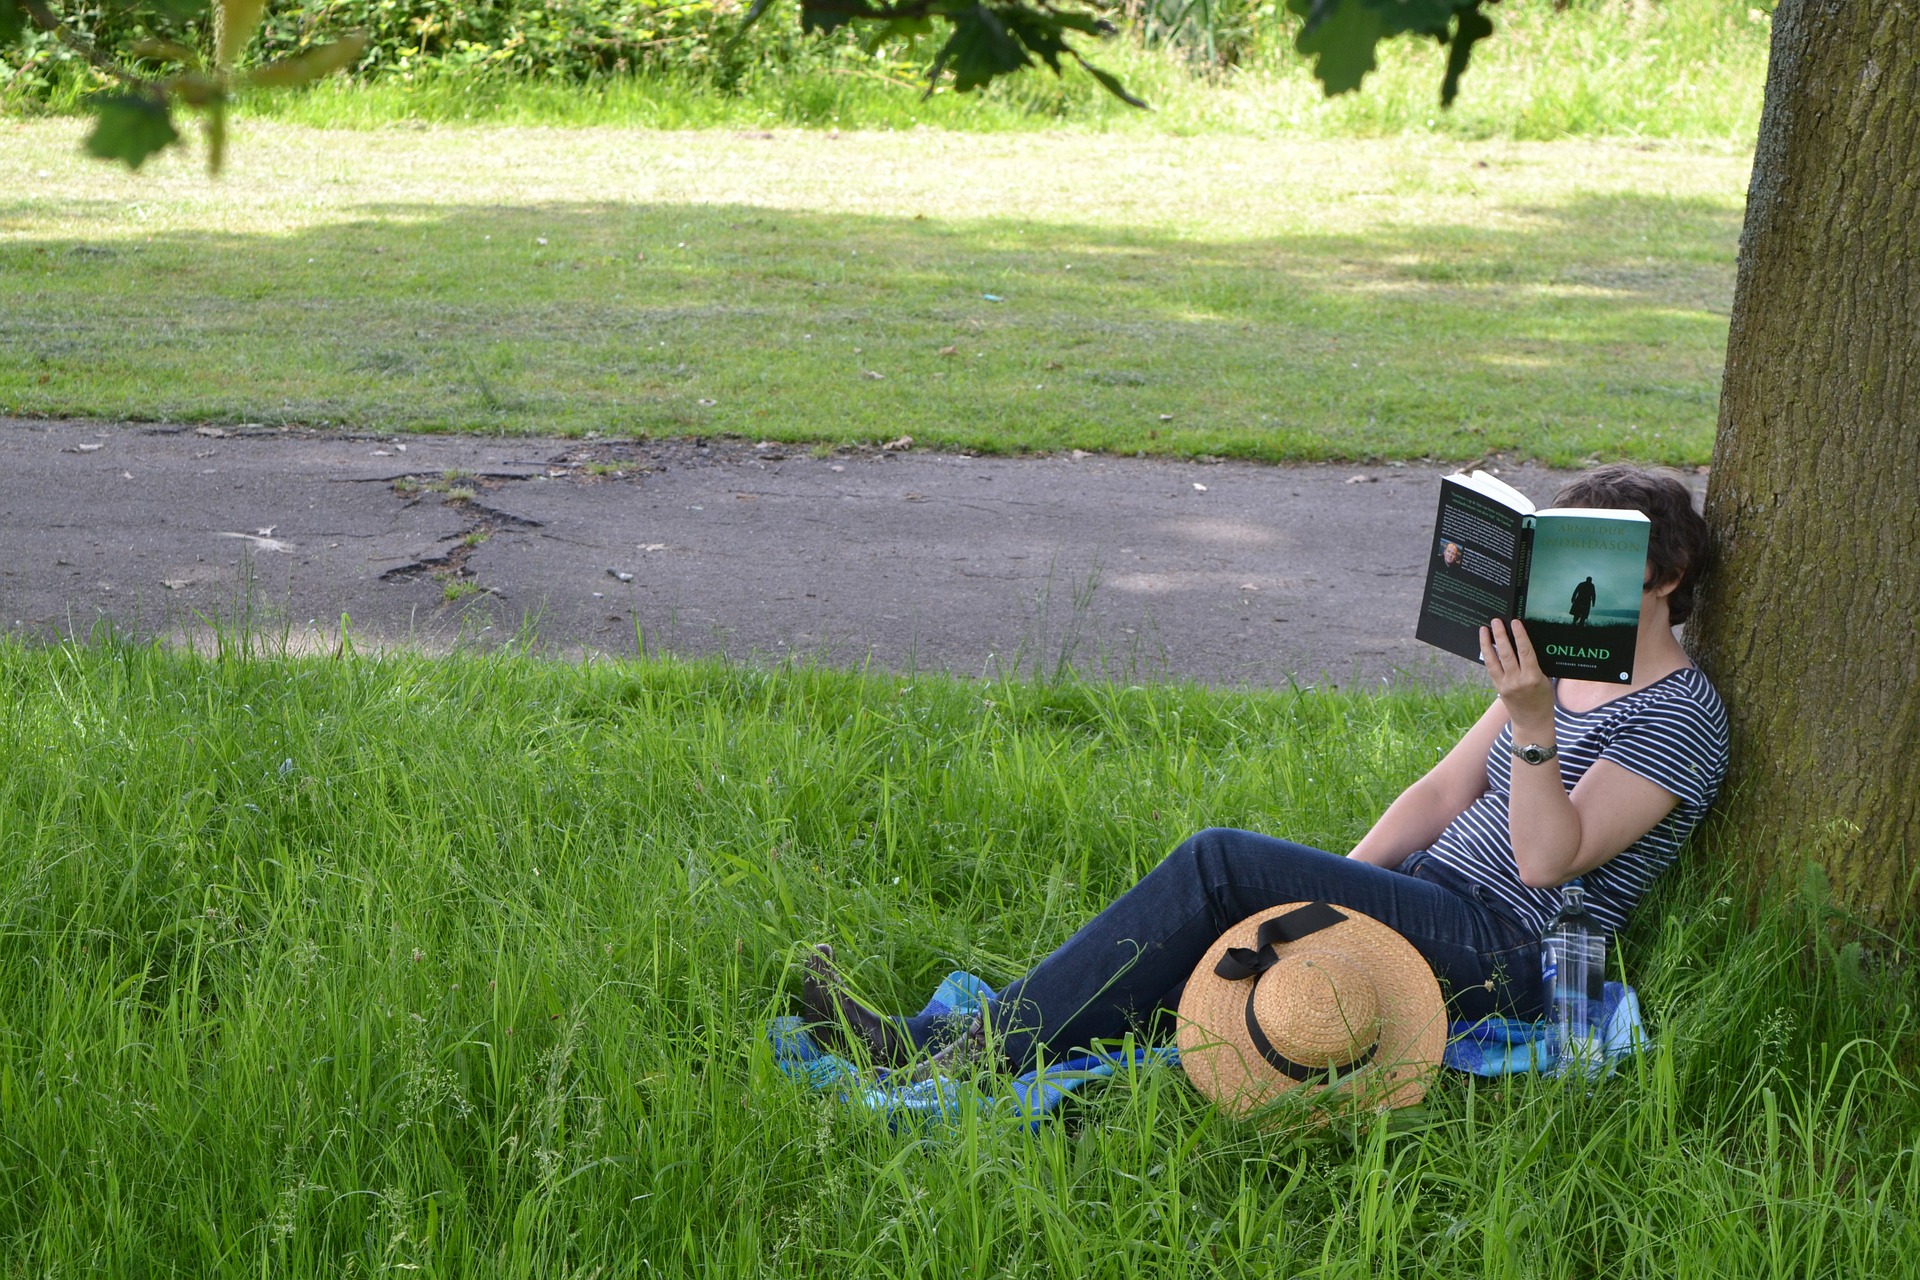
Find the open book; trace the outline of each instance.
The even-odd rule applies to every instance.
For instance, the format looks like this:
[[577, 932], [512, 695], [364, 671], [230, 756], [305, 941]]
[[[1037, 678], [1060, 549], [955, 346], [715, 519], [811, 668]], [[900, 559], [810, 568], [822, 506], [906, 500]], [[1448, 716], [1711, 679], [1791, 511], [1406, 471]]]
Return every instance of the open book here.
[[1631, 683], [1650, 526], [1645, 514], [1629, 510], [1562, 508], [1539, 510], [1519, 491], [1483, 471], [1444, 477], [1416, 638], [1478, 662], [1478, 629], [1496, 617], [1523, 620], [1544, 672], [1551, 677]]

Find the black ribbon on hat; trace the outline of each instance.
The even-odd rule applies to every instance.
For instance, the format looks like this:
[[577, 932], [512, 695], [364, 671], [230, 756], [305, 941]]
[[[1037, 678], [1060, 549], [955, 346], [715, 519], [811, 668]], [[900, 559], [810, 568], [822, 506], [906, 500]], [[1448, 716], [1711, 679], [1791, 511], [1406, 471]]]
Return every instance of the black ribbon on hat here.
[[1257, 931], [1255, 948], [1230, 947], [1215, 965], [1215, 976], [1234, 982], [1253, 978], [1244, 1009], [1245, 1024], [1253, 1046], [1267, 1064], [1291, 1079], [1302, 1083], [1324, 1078], [1330, 1086], [1358, 1072], [1371, 1062], [1378, 1048], [1377, 1040], [1345, 1067], [1309, 1067], [1287, 1058], [1272, 1045], [1258, 1021], [1255, 1004], [1259, 981], [1279, 960], [1276, 943], [1293, 943], [1348, 918], [1326, 902], [1313, 902], [1262, 922]]

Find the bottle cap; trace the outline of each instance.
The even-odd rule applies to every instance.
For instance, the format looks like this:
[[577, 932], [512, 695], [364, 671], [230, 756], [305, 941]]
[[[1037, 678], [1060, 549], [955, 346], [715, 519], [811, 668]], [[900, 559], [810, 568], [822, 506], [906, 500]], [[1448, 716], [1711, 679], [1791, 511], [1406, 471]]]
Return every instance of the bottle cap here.
[[1584, 910], [1584, 887], [1577, 882], [1564, 885], [1561, 890], [1562, 903], [1565, 908], [1575, 911]]

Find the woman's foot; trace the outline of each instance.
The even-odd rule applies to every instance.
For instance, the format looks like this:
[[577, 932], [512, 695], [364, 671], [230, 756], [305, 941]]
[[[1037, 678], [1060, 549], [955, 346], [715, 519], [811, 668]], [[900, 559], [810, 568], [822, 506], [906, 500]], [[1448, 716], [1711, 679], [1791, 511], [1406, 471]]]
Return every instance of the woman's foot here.
[[846, 991], [846, 984], [833, 963], [833, 949], [827, 944], [813, 944], [803, 962], [804, 973], [801, 994], [802, 1015], [819, 1036], [838, 1047], [857, 1047], [877, 1066], [893, 1069], [912, 1059], [915, 1051], [912, 1041], [896, 1020], [888, 1019], [858, 1002]]

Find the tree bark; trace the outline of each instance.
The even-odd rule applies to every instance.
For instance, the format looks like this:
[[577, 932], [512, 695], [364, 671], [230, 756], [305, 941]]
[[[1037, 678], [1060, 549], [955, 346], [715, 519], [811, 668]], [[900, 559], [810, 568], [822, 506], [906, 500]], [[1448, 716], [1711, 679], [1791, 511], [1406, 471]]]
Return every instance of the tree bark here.
[[1760, 873], [1799, 873], [1808, 859], [1824, 866], [1839, 901], [1888, 922], [1920, 904], [1920, 467], [1920, 0], [1782, 0], [1774, 14], [1770, 66], [1745, 218], [1706, 512], [1718, 559], [1688, 641], [1727, 701], [1733, 728], [1733, 771], [1722, 809], [1730, 843]]

